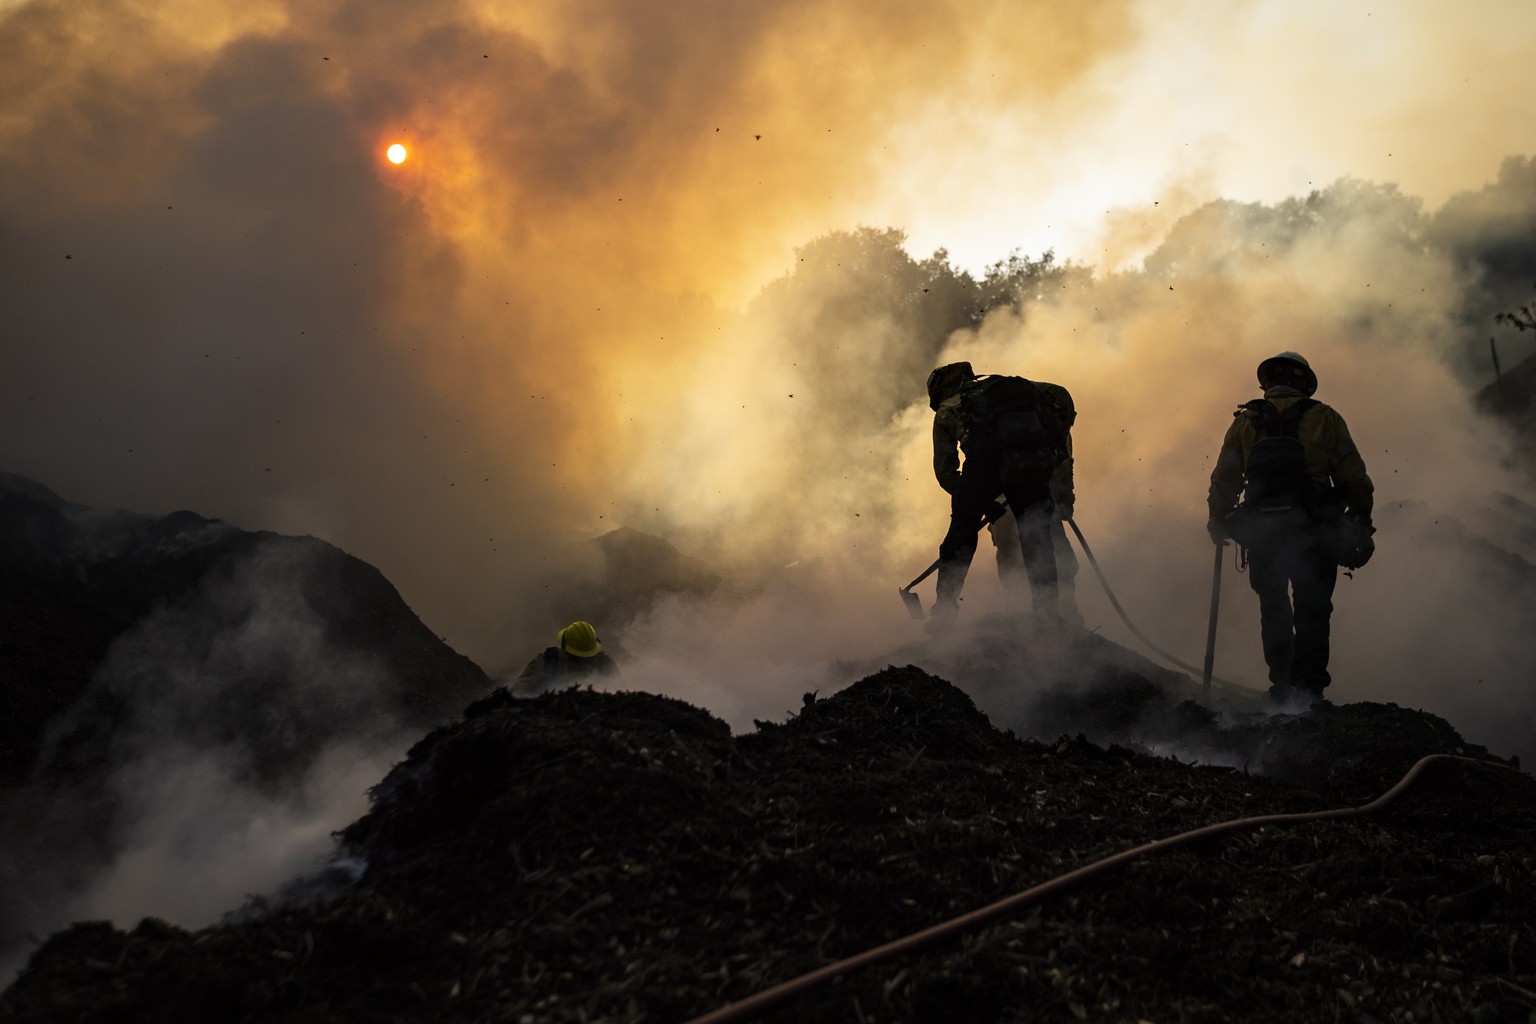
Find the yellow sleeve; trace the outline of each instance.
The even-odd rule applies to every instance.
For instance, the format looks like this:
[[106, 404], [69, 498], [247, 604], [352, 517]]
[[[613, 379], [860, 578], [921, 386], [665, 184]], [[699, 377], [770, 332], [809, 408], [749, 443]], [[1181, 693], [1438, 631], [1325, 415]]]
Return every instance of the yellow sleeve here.
[[1346, 512], [1367, 522], [1371, 519], [1374, 497], [1374, 488], [1363, 459], [1342, 417], [1331, 409], [1332, 421], [1327, 450], [1329, 473], [1334, 484], [1341, 491], [1346, 503]]
[[952, 417], [946, 415], [942, 408], [934, 417], [932, 436], [933, 440], [933, 468], [938, 483], [945, 492], [953, 495], [959, 487], [961, 461], [958, 449], [958, 437], [951, 422]]
[[1245, 455], [1243, 441], [1244, 418], [1235, 416], [1224, 437], [1215, 467], [1212, 472], [1208, 497], [1208, 510], [1212, 519], [1223, 519], [1236, 507], [1244, 486]]

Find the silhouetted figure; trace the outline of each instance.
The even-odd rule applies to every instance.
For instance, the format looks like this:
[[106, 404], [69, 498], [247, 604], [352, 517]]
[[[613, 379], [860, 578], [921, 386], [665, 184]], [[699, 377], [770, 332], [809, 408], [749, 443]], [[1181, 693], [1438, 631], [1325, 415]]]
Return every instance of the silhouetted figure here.
[[[1065, 521], [1073, 517], [1075, 503], [1071, 430], [1076, 418], [1075, 404], [1068, 390], [1057, 384], [1036, 381], [1042, 395], [1055, 414], [1064, 432], [1066, 456], [1051, 474], [1049, 485], [1052, 504], [1049, 526], [1057, 575], [1057, 589], [1060, 615], [1064, 622], [1077, 626], [1083, 626], [1083, 618], [1076, 605], [1075, 583], [1080, 564], [1066, 534]], [[1015, 517], [1010, 512], [989, 523], [987, 528], [994, 544], [999, 577], [1011, 604], [1022, 608], [1030, 593]], [[939, 451], [936, 444], [935, 452], [936, 474], [938, 469]], [[955, 446], [949, 445], [951, 458]]]
[[1248, 550], [1250, 584], [1260, 601], [1261, 639], [1274, 699], [1281, 703], [1315, 703], [1329, 684], [1330, 622], [1338, 566], [1360, 567], [1373, 551], [1371, 516], [1374, 490], [1362, 458], [1340, 414], [1312, 398], [1318, 379], [1303, 356], [1288, 351], [1259, 363], [1257, 375], [1265, 397], [1241, 405], [1224, 439], [1210, 483], [1208, 532], [1218, 546], [1231, 538]]
[[[951, 526], [940, 546], [936, 604], [932, 610], [931, 628], [940, 628], [957, 618], [959, 598], [975, 551], [980, 527], [1006, 513], [997, 502], [1001, 495], [1016, 524], [1018, 553], [1030, 583], [1031, 602], [1037, 614], [1059, 618], [1058, 576], [1051, 532], [1053, 522], [1060, 523], [1051, 487], [1053, 473], [1065, 462], [1068, 440], [1043, 386], [1020, 377], [976, 376], [968, 362], [956, 362], [933, 370], [926, 384], [933, 412], [934, 475], [951, 497]], [[1070, 469], [1067, 465], [1065, 514], [1071, 515]], [[1000, 555], [1000, 571], [1006, 559]]]

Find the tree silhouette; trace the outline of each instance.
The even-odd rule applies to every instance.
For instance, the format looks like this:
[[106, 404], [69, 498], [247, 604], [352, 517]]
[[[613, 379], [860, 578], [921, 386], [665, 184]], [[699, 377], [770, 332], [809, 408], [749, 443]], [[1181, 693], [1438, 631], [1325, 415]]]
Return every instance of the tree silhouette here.
[[780, 337], [778, 347], [814, 385], [804, 393], [808, 403], [858, 404], [879, 423], [919, 395], [928, 370], [951, 331], [975, 324], [980, 309], [976, 283], [969, 275], [953, 268], [944, 249], [919, 262], [904, 250], [904, 231], [861, 227], [852, 232], [838, 231], [818, 238], [797, 249], [794, 271], [767, 286], [747, 309], [748, 320]]
[[1495, 315], [1494, 319], [1496, 323], [1506, 324], [1514, 327], [1519, 331], [1531, 330], [1536, 333], [1536, 303], [1529, 303], [1513, 311], [1501, 312]]

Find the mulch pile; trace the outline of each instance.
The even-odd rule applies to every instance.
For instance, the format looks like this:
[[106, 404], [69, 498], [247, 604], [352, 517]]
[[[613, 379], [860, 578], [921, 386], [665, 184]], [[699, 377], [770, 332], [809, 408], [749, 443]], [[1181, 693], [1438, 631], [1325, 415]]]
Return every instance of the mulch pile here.
[[[51, 937], [0, 1001], [0, 1018], [12, 1021], [683, 1021], [826, 964], [940, 922], [1134, 845], [1231, 818], [1363, 803], [1423, 753], [1471, 751], [1447, 726], [1387, 704], [1324, 707], [1273, 726], [1270, 765], [1305, 767], [1348, 751], [1350, 769], [1309, 784], [1232, 769], [1201, 767], [1070, 736], [1046, 745], [998, 731], [956, 687], [913, 667], [886, 669], [740, 738], [706, 712], [663, 696], [566, 691], [520, 702], [499, 691], [422, 740], [376, 789], [372, 811], [342, 833], [344, 848], [369, 862], [363, 878], [327, 905], [291, 906], [195, 934], [148, 919], [130, 932], [87, 922]], [[1265, 828], [1156, 854], [961, 939], [851, 975], [770, 1013], [764, 1020], [1521, 1022], [1536, 1019], [1536, 781], [1503, 765], [1439, 762], [1403, 797], [1371, 817]], [[1218, 727], [1187, 712], [1192, 729]]]

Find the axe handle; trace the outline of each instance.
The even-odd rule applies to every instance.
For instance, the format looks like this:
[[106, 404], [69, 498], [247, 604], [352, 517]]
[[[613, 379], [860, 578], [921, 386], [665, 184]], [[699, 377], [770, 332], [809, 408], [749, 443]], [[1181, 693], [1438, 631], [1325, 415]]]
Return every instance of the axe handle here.
[[[1009, 511], [1005, 502], [999, 502], [994, 505], [984, 517], [982, 526], [986, 526], [996, 521]], [[926, 570], [901, 590], [909, 591], [939, 568], [942, 558], [935, 560]]]
[[901, 590], [905, 591], [909, 591], [914, 587], [925, 579], [939, 568], [942, 559], [936, 559], [926, 570]]

